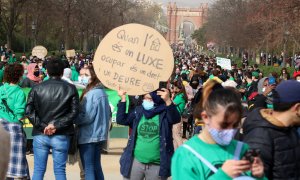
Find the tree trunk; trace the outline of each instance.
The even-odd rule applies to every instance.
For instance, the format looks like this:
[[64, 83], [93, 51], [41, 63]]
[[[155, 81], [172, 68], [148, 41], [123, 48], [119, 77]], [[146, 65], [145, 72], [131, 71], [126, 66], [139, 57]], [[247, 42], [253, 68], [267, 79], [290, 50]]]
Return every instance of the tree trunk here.
[[12, 41], [12, 32], [7, 32], [7, 48], [10, 49], [11, 49]]
[[70, 24], [71, 18], [71, 6], [72, 0], [69, 0], [65, 3], [67, 3], [66, 6], [67, 6], [65, 12], [66, 16], [65, 23], [65, 28], [64, 26], [65, 30], [65, 50], [69, 50], [70, 48], [70, 26], [71, 22]]
[[84, 37], [83, 42], [83, 52], [87, 52], [88, 50], [88, 30], [85, 30], [84, 33], [83, 39]]

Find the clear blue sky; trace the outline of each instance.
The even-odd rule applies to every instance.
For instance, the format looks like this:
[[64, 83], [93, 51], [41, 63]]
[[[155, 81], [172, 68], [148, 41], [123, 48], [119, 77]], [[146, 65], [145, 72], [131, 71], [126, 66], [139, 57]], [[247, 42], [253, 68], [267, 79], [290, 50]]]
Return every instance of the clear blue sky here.
[[159, 3], [163, 3], [165, 6], [169, 3], [167, 2], [177, 2], [175, 3], [179, 6], [188, 7], [197, 7], [202, 3], [208, 3], [212, 4], [215, 0], [152, 0]]

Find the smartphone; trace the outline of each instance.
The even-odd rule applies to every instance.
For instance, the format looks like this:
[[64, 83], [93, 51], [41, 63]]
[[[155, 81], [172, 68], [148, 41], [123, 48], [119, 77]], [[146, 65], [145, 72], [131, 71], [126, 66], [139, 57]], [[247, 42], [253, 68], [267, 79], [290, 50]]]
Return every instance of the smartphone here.
[[269, 83], [268, 81], [269, 85], [275, 85], [276, 83], [276, 79], [273, 77], [269, 77]]
[[250, 162], [251, 163], [255, 162], [254, 161], [254, 158], [259, 156], [260, 154], [260, 150], [258, 149], [248, 149], [245, 154], [244, 157], [244, 158]]
[[167, 88], [167, 82], [159, 82], [159, 89], [165, 88], [166, 90]]

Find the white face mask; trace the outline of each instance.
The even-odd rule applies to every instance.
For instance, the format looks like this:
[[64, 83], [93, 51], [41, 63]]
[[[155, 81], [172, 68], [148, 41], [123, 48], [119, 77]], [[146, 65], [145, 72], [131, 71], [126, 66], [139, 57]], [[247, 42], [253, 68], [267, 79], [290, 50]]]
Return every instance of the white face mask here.
[[296, 80], [299, 82], [300, 82], [300, 79]]

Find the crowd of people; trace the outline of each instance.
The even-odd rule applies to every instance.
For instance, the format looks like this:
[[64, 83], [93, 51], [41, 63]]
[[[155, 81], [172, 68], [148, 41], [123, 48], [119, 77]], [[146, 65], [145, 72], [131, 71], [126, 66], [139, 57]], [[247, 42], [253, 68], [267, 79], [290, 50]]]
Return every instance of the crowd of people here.
[[[166, 86], [145, 95], [128, 97], [124, 90], [118, 89], [120, 99], [115, 123], [130, 127], [129, 139], [120, 160], [120, 172], [124, 179], [140, 180], [145, 179], [168, 179], [171, 175], [174, 180], [187, 179], [300, 179], [300, 72], [298, 66], [293, 73], [283, 67], [280, 74], [274, 73], [266, 74], [256, 65], [243, 64], [240, 68], [234, 63], [229, 71], [216, 64], [216, 58], [181, 49], [174, 49], [174, 71]], [[55, 179], [66, 180], [66, 166], [70, 148], [74, 142], [78, 146], [81, 174], [81, 178], [88, 180], [103, 180], [106, 174], [102, 171], [101, 152], [104, 143], [108, 138], [111, 111], [105, 87], [98, 78], [93, 68], [93, 54], [86, 55], [80, 54], [70, 58], [50, 56], [42, 60], [32, 56], [28, 58], [24, 55], [17, 59], [12, 51], [1, 47], [0, 78], [0, 128], [1, 144], [8, 144], [0, 148], [4, 155], [0, 160], [0, 179], [31, 179], [26, 156], [27, 141], [23, 128], [24, 119], [28, 119], [32, 125], [34, 163], [32, 180], [42, 180], [46, 171], [49, 152], [53, 155]], [[31, 88], [28, 98], [21, 88]], [[126, 112], [126, 104], [129, 99], [131, 108]], [[82, 96], [78, 96], [78, 88], [84, 89]]]

